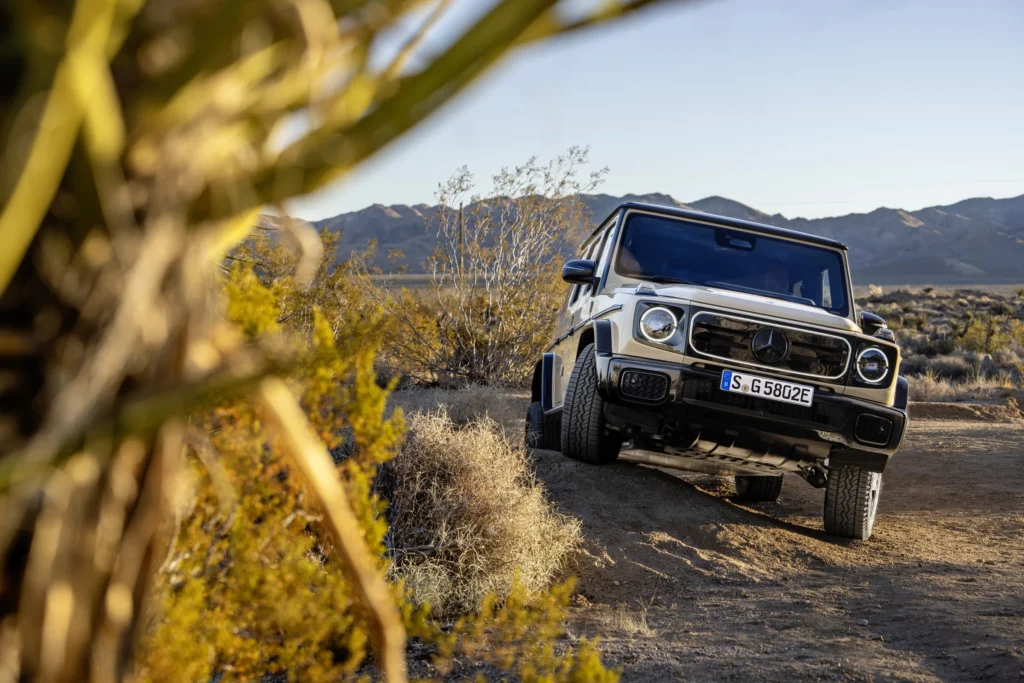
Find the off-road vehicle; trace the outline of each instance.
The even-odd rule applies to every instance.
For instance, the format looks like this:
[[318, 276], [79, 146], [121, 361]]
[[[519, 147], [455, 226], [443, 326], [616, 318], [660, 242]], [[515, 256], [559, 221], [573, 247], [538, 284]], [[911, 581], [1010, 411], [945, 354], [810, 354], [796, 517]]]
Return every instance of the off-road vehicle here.
[[900, 351], [882, 318], [855, 308], [845, 246], [834, 240], [777, 227], [674, 208], [624, 202], [583, 243], [580, 258], [566, 262], [561, 275], [570, 286], [550, 348], [536, 364], [526, 428], [528, 446], [562, 451], [568, 457], [592, 464], [611, 463], [625, 446], [632, 461], [736, 477], [737, 499], [750, 502], [777, 500], [785, 473], [797, 474], [816, 487], [825, 487], [824, 527], [830, 534], [861, 539], [871, 536], [886, 463], [901, 443], [907, 424], [908, 383], [899, 375]]

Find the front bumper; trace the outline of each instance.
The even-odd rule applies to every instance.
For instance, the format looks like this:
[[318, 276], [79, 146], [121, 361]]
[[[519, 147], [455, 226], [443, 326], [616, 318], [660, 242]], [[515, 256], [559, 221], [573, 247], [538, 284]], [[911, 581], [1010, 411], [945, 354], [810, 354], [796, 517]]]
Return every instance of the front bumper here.
[[[906, 411], [832, 393], [826, 388], [817, 387], [812, 407], [805, 407], [719, 390], [722, 368], [710, 366], [699, 367], [630, 357], [598, 356], [599, 388], [606, 401], [606, 423], [646, 449], [676, 451], [754, 468], [797, 471], [828, 460], [830, 465], [851, 465], [881, 472], [901, 442], [907, 425]], [[664, 395], [658, 399], [637, 397], [637, 371], [651, 381], [640, 389]]]

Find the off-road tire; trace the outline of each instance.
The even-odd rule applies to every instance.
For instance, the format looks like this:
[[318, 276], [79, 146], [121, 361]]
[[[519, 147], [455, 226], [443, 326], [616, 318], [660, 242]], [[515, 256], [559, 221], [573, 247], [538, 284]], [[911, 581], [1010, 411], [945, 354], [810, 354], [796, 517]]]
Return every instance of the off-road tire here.
[[827, 533], [842, 537], [864, 540], [868, 539], [872, 533], [882, 488], [882, 474], [854, 467], [829, 468], [824, 503], [824, 528]]
[[529, 448], [558, 451], [561, 445], [560, 439], [561, 421], [557, 416], [545, 416], [541, 404], [534, 401], [529, 407], [526, 417], [525, 426], [525, 446]]
[[737, 475], [735, 478], [736, 492], [735, 500], [746, 502], [776, 502], [781, 494], [783, 483], [783, 475], [760, 476], [752, 475]]
[[616, 461], [623, 439], [616, 433], [606, 431], [603, 411], [604, 401], [599, 392], [594, 345], [590, 344], [584, 348], [577, 358], [567, 388], [562, 416], [561, 441], [561, 451], [568, 457], [591, 464], [606, 464]]

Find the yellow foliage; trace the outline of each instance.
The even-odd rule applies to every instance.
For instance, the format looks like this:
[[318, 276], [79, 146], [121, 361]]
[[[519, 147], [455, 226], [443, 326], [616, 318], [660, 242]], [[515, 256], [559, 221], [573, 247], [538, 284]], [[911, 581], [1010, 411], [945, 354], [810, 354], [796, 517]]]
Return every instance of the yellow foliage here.
[[227, 282], [228, 304], [228, 318], [239, 327], [247, 337], [256, 337], [278, 330], [280, 312], [278, 297], [273, 289], [262, 286], [252, 270], [237, 263], [230, 271]]
[[1011, 342], [1024, 345], [1024, 322], [1018, 319], [1009, 319], [1005, 316], [980, 315], [969, 318], [957, 338], [957, 344], [967, 350], [985, 353], [993, 353]]
[[[157, 580], [155, 620], [142, 641], [140, 680], [158, 682], [206, 680], [218, 672], [227, 680], [250, 680], [275, 671], [301, 681], [351, 679], [366, 671], [369, 642], [365, 618], [354, 602], [354, 591], [331, 558], [319, 511], [310, 501], [305, 482], [283, 459], [248, 400], [227, 402], [190, 422], [197, 439], [190, 462], [197, 488], [192, 510], [181, 522], [174, 549]], [[334, 454], [346, 491], [373, 555], [384, 558], [385, 504], [373, 489], [377, 467], [396, 454], [405, 428], [400, 409], [385, 419], [385, 405], [389, 390], [377, 385], [373, 361], [383, 325], [378, 311], [354, 310], [336, 310], [343, 334], [336, 335], [324, 315], [311, 311], [312, 329], [308, 343], [316, 352], [313, 360], [297, 368], [290, 378], [311, 423]], [[430, 618], [430, 605], [416, 605], [402, 584], [393, 586], [409, 635], [436, 646], [432, 670], [440, 677], [452, 672], [455, 660], [498, 667], [528, 681], [612, 681], [618, 676], [605, 670], [592, 643], [584, 642], [577, 649], [556, 647], [573, 583], [567, 582], [546, 591], [529, 593], [518, 584], [503, 601], [488, 595], [478, 612], [463, 618], [450, 630]], [[286, 288], [263, 285], [247, 267], [234, 266], [226, 281], [231, 319], [249, 334], [274, 332], [295, 338], [304, 336], [287, 323], [276, 325]], [[229, 500], [213, 472], [222, 472], [236, 498]]]
[[605, 669], [593, 641], [581, 640], [577, 650], [566, 648], [559, 654], [554, 643], [565, 633], [562, 624], [575, 581], [569, 580], [552, 587], [548, 592], [532, 596], [517, 585], [502, 603], [492, 595], [486, 598], [478, 612], [458, 620], [447, 634], [435, 636], [439, 652], [433, 661], [439, 675], [446, 676], [453, 672], [453, 659], [457, 656], [476, 664], [487, 664], [514, 674], [525, 682], [547, 683], [552, 681], [611, 683], [619, 679], [619, 672]]

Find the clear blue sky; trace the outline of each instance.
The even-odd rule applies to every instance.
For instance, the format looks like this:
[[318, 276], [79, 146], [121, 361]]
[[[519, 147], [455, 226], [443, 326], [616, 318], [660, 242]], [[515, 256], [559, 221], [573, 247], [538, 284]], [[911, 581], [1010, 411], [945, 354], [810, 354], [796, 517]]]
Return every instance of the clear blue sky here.
[[[684, 202], [719, 194], [768, 212], [811, 217], [870, 211], [880, 206], [916, 209], [975, 196], [1024, 195], [1024, 0], [710, 0], [704, 4], [658, 7], [631, 20], [556, 43], [515, 52], [456, 100], [357, 173], [314, 195], [294, 201], [287, 208], [291, 214], [314, 220], [374, 204], [433, 203], [437, 184], [465, 164], [481, 179], [536, 154], [545, 160], [572, 145], [590, 145], [593, 163], [611, 168], [601, 191], [613, 194], [665, 192]], [[490, 3], [485, 0], [455, 0], [464, 22]]]

